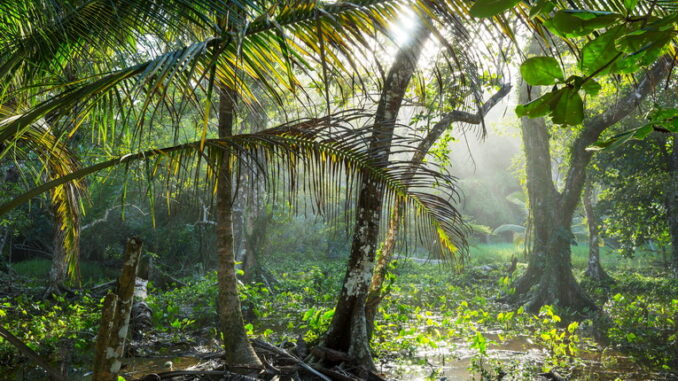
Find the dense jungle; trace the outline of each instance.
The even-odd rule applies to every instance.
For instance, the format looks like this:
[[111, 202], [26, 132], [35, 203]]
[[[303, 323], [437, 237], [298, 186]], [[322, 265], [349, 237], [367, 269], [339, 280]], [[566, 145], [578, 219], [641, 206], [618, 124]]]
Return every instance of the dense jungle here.
[[0, 2], [0, 380], [184, 381], [589, 380], [678, 380], [678, 3], [669, 0], [4, 0]]

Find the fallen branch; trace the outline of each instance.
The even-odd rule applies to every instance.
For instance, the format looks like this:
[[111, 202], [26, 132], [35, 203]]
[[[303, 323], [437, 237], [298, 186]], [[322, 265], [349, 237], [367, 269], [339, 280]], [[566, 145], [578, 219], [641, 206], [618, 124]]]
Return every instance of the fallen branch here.
[[263, 341], [256, 339], [252, 341], [253, 346], [264, 349], [277, 354], [281, 356], [285, 357], [291, 360], [305, 370], [314, 375], [320, 378], [325, 381], [333, 381], [328, 377], [322, 373], [312, 367], [288, 352], [283, 349], [277, 347]]
[[351, 362], [351, 357], [347, 353], [335, 350], [318, 345], [311, 349], [311, 354], [316, 357], [323, 360], [328, 360], [332, 362]]
[[261, 381], [260, 379], [252, 377], [221, 370], [214, 370], [210, 371], [206, 370], [201, 370], [197, 371], [191, 370], [182, 370], [178, 371], [171, 371], [146, 375], [136, 381], [154, 381], [158, 380], [171, 379], [175, 377], [186, 376], [224, 376], [227, 378], [221, 378], [230, 381]]
[[20, 352], [46, 371], [51, 378], [58, 381], [66, 381], [65, 377], [60, 372], [54, 368], [43, 358], [10, 332], [0, 326], [0, 335], [11, 344], [15, 346]]

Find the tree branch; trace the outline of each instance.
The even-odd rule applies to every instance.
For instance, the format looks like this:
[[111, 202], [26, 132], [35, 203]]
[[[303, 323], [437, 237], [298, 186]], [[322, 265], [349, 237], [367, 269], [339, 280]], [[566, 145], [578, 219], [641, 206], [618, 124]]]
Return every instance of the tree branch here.
[[571, 218], [579, 199], [585, 178], [585, 169], [594, 153], [585, 149], [595, 142], [605, 130], [635, 111], [641, 103], [656, 87], [659, 82], [670, 74], [673, 60], [670, 56], [662, 56], [646, 74], [639, 84], [634, 88], [630, 89], [618, 102], [610, 107], [604, 112], [584, 122], [584, 128], [574, 142], [567, 175], [561, 198], [565, 218]]
[[446, 113], [433, 127], [426, 136], [420, 143], [411, 161], [413, 169], [419, 166], [432, 146], [440, 137], [444, 131], [448, 129], [451, 124], [455, 122], [463, 122], [476, 125], [482, 123], [484, 116], [509, 93], [512, 87], [510, 84], [504, 84], [496, 93], [481, 106], [477, 113], [473, 114], [457, 110]]

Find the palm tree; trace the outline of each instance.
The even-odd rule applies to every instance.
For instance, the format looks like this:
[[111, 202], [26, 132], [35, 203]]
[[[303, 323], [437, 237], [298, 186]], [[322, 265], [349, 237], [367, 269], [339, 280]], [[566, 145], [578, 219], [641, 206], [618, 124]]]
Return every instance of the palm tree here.
[[[299, 1], [287, 3], [260, 1], [228, 2], [170, 0], [166, 1], [131, 0], [33, 1], [10, 0], [0, 5], [1, 29], [0, 52], [0, 105], [14, 104], [14, 113], [0, 121], [0, 159], [8, 155], [38, 120], [47, 117], [52, 121], [50, 131], [57, 139], [67, 139], [85, 125], [93, 133], [109, 138], [114, 126], [133, 138], [140, 149], [144, 147], [144, 136], [154, 125], [158, 113], [170, 109], [181, 119], [190, 109], [200, 112], [203, 122], [196, 124], [197, 141], [168, 148], [126, 155], [76, 171], [49, 182], [0, 208], [4, 211], [54, 186], [62, 186], [96, 170], [162, 155], [190, 152], [222, 159], [207, 167], [216, 170], [218, 207], [220, 308], [226, 351], [235, 354], [228, 363], [258, 363], [244, 335], [234, 276], [230, 206], [234, 146], [225, 145], [227, 140], [241, 142], [230, 133], [236, 99], [246, 103], [256, 102], [248, 83], [259, 82], [273, 100], [282, 103], [281, 93], [298, 91], [297, 69], [312, 70], [314, 61], [320, 62], [326, 82], [329, 70], [343, 72], [361, 66], [353, 58], [353, 48], [366, 44], [369, 35], [385, 29], [408, 1], [370, 1], [336, 2]], [[431, 198], [414, 197], [415, 203], [424, 208], [433, 201], [443, 203], [423, 214], [433, 223], [436, 216], [442, 218], [443, 223], [434, 223], [437, 231], [454, 230], [454, 226], [443, 218], [444, 202]], [[218, 141], [208, 139], [212, 99], [215, 94], [219, 97]], [[444, 16], [452, 14], [453, 8], [427, 2], [415, 2], [420, 12]], [[282, 143], [269, 132], [262, 132], [271, 155]], [[310, 142], [282, 140], [296, 149], [310, 149]], [[370, 162], [367, 155], [350, 167], [364, 169]], [[397, 177], [386, 184], [398, 190]], [[398, 168], [389, 168], [391, 175], [399, 174]], [[343, 157], [347, 154], [336, 151], [333, 157]], [[77, 256], [71, 255], [70, 264], [77, 263]], [[256, 145], [247, 146], [252, 149], [262, 149]]]

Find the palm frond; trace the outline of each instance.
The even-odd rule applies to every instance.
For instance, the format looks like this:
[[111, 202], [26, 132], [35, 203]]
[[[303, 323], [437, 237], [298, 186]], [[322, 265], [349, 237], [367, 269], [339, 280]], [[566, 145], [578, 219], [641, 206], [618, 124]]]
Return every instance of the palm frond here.
[[[20, 147], [12, 151], [15, 155], [15, 159], [22, 159], [26, 163], [30, 162], [32, 154], [36, 154], [42, 166], [36, 173], [44, 172], [44, 176], [39, 176], [39, 178], [45, 177], [53, 181], [78, 170], [80, 166], [78, 162], [62, 141], [58, 140], [43, 123], [39, 124], [32, 124], [22, 136]], [[69, 276], [73, 279], [79, 278], [79, 240], [80, 230], [79, 223], [82, 192], [85, 188], [82, 179], [73, 179], [68, 181], [62, 182], [49, 189], [52, 208], [55, 214], [55, 221], [63, 234], [63, 242]]]
[[[185, 170], [192, 167], [203, 167], [210, 183], [207, 188], [214, 189], [214, 182], [224, 155], [229, 155], [231, 166], [239, 171], [252, 171], [273, 191], [284, 188], [276, 185], [283, 179], [288, 179], [285, 191], [291, 197], [303, 192], [311, 197], [318, 213], [339, 204], [326, 201], [341, 198], [338, 189], [346, 182], [344, 198], [351, 199], [361, 178], [365, 176], [384, 185], [386, 190], [384, 202], [392, 206], [397, 200], [410, 211], [421, 243], [447, 257], [465, 252], [464, 227], [461, 216], [451, 203], [456, 197], [453, 178], [429, 168], [423, 169], [412, 175], [409, 161], [396, 162], [387, 169], [375, 162], [366, 142], [371, 133], [371, 128], [355, 128], [354, 123], [365, 122], [367, 115], [356, 111], [349, 111], [321, 118], [304, 120], [255, 133], [237, 135], [224, 139], [210, 139], [120, 156], [97, 164], [79, 169], [36, 187], [0, 207], [0, 215], [43, 193], [96, 172], [115, 167], [128, 167], [137, 162], [141, 162], [150, 180], [162, 173], [161, 168], [165, 168], [166, 176], [177, 177], [184, 173], [199, 173], [198, 169]], [[411, 155], [414, 144], [405, 138], [398, 138], [395, 145], [395, 155]], [[430, 190], [431, 183], [439, 184], [434, 194]]]
[[[364, 64], [355, 59], [357, 49], [364, 49], [375, 34], [386, 31], [391, 23], [406, 6], [430, 19], [447, 20], [454, 17], [454, 9], [442, 3], [423, 1], [367, 0], [348, 2], [330, 2], [307, 1], [284, 2], [265, 9], [251, 2], [223, 2], [174, 0], [167, 2], [136, 0], [90, 0], [80, 7], [51, 10], [45, 20], [17, 39], [10, 37], [3, 41], [6, 46], [0, 57], [0, 76], [12, 76], [21, 70], [24, 75], [21, 80], [4, 81], [0, 93], [0, 104], [24, 99], [18, 108], [24, 111], [17, 117], [3, 122], [7, 127], [0, 139], [7, 147], [10, 139], [17, 138], [26, 126], [47, 115], [66, 115], [75, 122], [72, 127], [77, 129], [99, 104], [114, 99], [118, 112], [123, 112], [143, 95], [143, 106], [133, 111], [142, 116], [154, 101], [158, 103], [167, 100], [166, 90], [172, 86], [182, 89], [185, 97], [194, 99], [204, 80], [215, 78], [224, 86], [236, 90], [245, 101], [255, 102], [250, 86], [253, 81], [262, 84], [271, 96], [281, 102], [281, 94], [300, 88], [296, 73], [301, 67], [306, 74], [313, 70], [313, 63], [320, 63], [323, 68], [331, 67], [338, 74], [349, 73]], [[151, 26], [164, 21], [169, 24], [163, 28], [171, 31], [173, 23], [184, 22], [203, 31], [185, 40], [192, 41], [179, 49], [175, 45], [183, 39], [171, 39], [164, 44], [170, 51], [140, 62], [134, 58], [148, 55], [141, 46], [146, 32], [162, 42], [165, 34]], [[233, 32], [217, 31], [211, 20], [219, 15], [244, 14]], [[68, 69], [76, 77], [53, 81], [45, 72], [61, 72], [69, 65], [79, 69]], [[101, 12], [101, 17], [109, 16], [104, 26], [96, 25], [92, 12]], [[125, 61], [110, 59], [111, 53], [123, 49], [127, 57]], [[98, 57], [83, 55], [84, 48], [100, 51]], [[439, 35], [436, 24], [432, 21], [429, 26]], [[55, 67], [45, 70], [41, 62]], [[15, 28], [22, 17], [16, 16], [14, 22]], [[109, 36], [107, 30], [121, 30]], [[15, 10], [7, 14], [24, 15]], [[130, 116], [122, 115], [119, 119], [128, 120]], [[48, 98], [40, 94], [57, 94]], [[25, 70], [18, 69], [30, 62]], [[214, 76], [208, 74], [215, 68]]]

